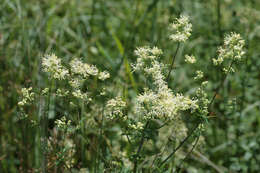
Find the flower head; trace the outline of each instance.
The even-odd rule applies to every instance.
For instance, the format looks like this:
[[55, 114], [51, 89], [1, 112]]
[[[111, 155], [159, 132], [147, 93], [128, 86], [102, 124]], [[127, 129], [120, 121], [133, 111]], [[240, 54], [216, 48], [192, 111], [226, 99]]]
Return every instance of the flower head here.
[[95, 66], [87, 64], [88, 63], [84, 63], [78, 59], [74, 58], [76, 59], [74, 59], [70, 62], [71, 70], [72, 74], [76, 75], [80, 75], [84, 77], [85, 78], [86, 78], [90, 75], [94, 76], [98, 75], [98, 70]]
[[20, 106], [23, 106], [27, 104], [28, 104], [34, 100], [34, 97], [35, 93], [31, 91], [32, 89], [32, 87], [28, 88], [22, 88], [21, 93], [22, 91], [22, 100], [18, 102], [19, 107]]
[[102, 72], [100, 72], [98, 78], [103, 81], [109, 78], [110, 76], [110, 74], [106, 71]]
[[106, 115], [111, 119], [122, 118], [124, 116], [123, 111], [123, 110], [126, 106], [126, 102], [121, 99], [120, 97], [115, 97], [117, 98], [114, 98], [108, 101], [106, 105]]
[[43, 57], [42, 62], [43, 71], [46, 72], [50, 73], [52, 78], [60, 80], [64, 79], [69, 75], [69, 71], [64, 67], [63, 67], [61, 63], [61, 59], [56, 56], [57, 55], [52, 54], [51, 55], [47, 55]]
[[240, 34], [234, 33], [232, 32], [224, 38], [224, 45], [218, 48], [218, 57], [215, 59], [213, 59], [213, 63], [214, 65], [218, 65], [222, 64], [222, 63], [225, 59], [238, 60], [238, 61], [242, 59], [245, 53], [244, 49], [245, 41], [241, 38]]
[[180, 16], [180, 18], [178, 18], [170, 25], [170, 29], [173, 33], [170, 35], [170, 39], [174, 41], [180, 42], [184, 42], [190, 37], [192, 29], [192, 25], [189, 20], [189, 17], [187, 16]]
[[185, 62], [192, 64], [196, 63], [196, 58], [192, 55], [185, 55]]
[[[144, 75], [151, 78], [152, 86], [151, 88], [147, 89], [141, 94], [137, 97], [136, 102], [136, 107], [135, 111], [136, 115], [142, 115], [140, 119], [166, 119], [171, 120], [175, 119], [178, 115], [180, 111], [189, 110], [194, 110], [198, 108], [197, 104], [197, 100], [194, 100], [184, 96], [181, 94], [173, 94], [172, 90], [168, 86], [163, 73], [163, 66], [158, 60], [158, 55], [153, 55], [155, 54], [150, 55], [152, 49], [148, 47], [143, 48], [138, 48], [136, 51], [138, 56], [137, 61], [136, 69], [139, 71], [144, 73]], [[161, 50], [160, 53], [161, 55]]]

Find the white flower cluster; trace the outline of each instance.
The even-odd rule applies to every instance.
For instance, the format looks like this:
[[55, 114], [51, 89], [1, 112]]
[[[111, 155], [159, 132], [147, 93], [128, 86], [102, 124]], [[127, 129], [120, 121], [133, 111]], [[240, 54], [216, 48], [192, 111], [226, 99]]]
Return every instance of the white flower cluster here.
[[98, 70], [95, 66], [87, 64], [88, 63], [84, 63], [78, 59], [74, 58], [76, 59], [74, 59], [70, 62], [71, 70], [72, 74], [80, 75], [84, 77], [85, 78], [86, 78], [90, 75], [96, 76], [97, 74], [98, 76]]
[[74, 90], [72, 93], [73, 96], [78, 98], [81, 99], [87, 99], [87, 93], [82, 93], [80, 89], [80, 88], [86, 79], [90, 76], [97, 76], [98, 78], [99, 79], [103, 81], [109, 78], [110, 76], [110, 75], [107, 71], [99, 72], [99, 71], [95, 66], [84, 63], [80, 60], [75, 58], [70, 62], [71, 72], [71, 77], [69, 81], [69, 83], [72, 87]]
[[42, 95], [47, 95], [49, 91], [49, 88], [44, 88], [41, 92]]
[[57, 55], [52, 54], [51, 55], [47, 55], [43, 57], [42, 62], [43, 71], [48, 72], [50, 73], [52, 78], [60, 80], [64, 79], [69, 75], [69, 71], [64, 67], [63, 67], [61, 63], [61, 59], [56, 56]]
[[157, 93], [150, 90], [146, 91], [142, 94], [137, 97], [137, 102], [136, 113], [142, 115], [144, 115], [143, 119], [166, 119], [171, 120], [175, 119], [178, 114], [180, 111], [189, 110], [194, 110], [198, 109], [197, 100], [192, 100], [180, 94], [178, 94], [174, 95], [169, 89], [167, 90], [159, 90]]
[[135, 70], [139, 70], [143, 69], [144, 65], [146, 64], [143, 64], [147, 61], [152, 60], [157, 58], [163, 53], [161, 49], [159, 49], [156, 47], [151, 48], [149, 47], [141, 47], [137, 48], [134, 52], [138, 57], [141, 57], [137, 59], [137, 62], [134, 66], [133, 64], [133, 69]]
[[187, 16], [180, 16], [180, 18], [177, 18], [170, 26], [170, 30], [174, 33], [170, 35], [170, 39], [174, 41], [180, 42], [184, 42], [190, 37], [192, 29], [192, 25], [189, 20], [189, 17]]
[[193, 55], [189, 56], [191, 55], [185, 55], [185, 62], [192, 64], [196, 63], [196, 59]]
[[56, 94], [56, 95], [60, 97], [64, 97], [68, 95], [69, 93], [70, 92], [62, 89], [57, 89]]
[[88, 94], [86, 93], [81, 92], [81, 90], [79, 89], [77, 89], [73, 91], [72, 94], [73, 96], [79, 99], [86, 100], [87, 100], [88, 96]]
[[35, 96], [34, 92], [30, 91], [32, 90], [32, 87], [28, 88], [22, 88], [21, 93], [22, 91], [22, 97], [23, 97], [21, 101], [19, 102], [18, 103], [19, 106], [23, 106], [27, 104], [28, 104], [34, 100], [34, 94]]
[[110, 74], [106, 71], [102, 72], [100, 72], [98, 76], [99, 79], [103, 81], [109, 78], [110, 78]]
[[81, 84], [85, 81], [84, 80], [77, 77], [73, 77], [75, 78], [71, 78], [69, 81], [69, 83], [72, 88], [76, 88], [76, 89], [80, 88]]
[[143, 59], [154, 59], [156, 58], [163, 53], [162, 50], [156, 47], [151, 48], [149, 47], [140, 47], [135, 50], [135, 54], [139, 57]]
[[196, 70], [196, 76], [193, 78], [196, 80], [202, 79], [204, 77], [204, 73], [202, 71], [198, 70], [197, 72]]
[[126, 106], [126, 102], [121, 99], [120, 97], [115, 97], [117, 98], [114, 98], [110, 100], [106, 103], [106, 112], [105, 114], [111, 119], [121, 118], [125, 118], [124, 115], [123, 111]]
[[[175, 94], [169, 89], [167, 84], [165, 80], [165, 76], [163, 75], [162, 70], [163, 65], [157, 61], [159, 55], [152, 54], [150, 48], [145, 47], [144, 49], [140, 48], [135, 52], [140, 52], [142, 49], [142, 54], [135, 53], [138, 55], [137, 63], [134, 68], [145, 73], [146, 76], [150, 76], [152, 79], [153, 85], [152, 89], [145, 89], [144, 93], [137, 97], [136, 113], [145, 117], [142, 118], [149, 119], [162, 119], [160, 118], [172, 120], [177, 116], [180, 111], [189, 110], [193, 110], [198, 109], [197, 100], [193, 100], [180, 94]], [[147, 61], [147, 58], [142, 55], [149, 55], [153, 57], [148, 59], [151, 61]], [[163, 51], [158, 51], [161, 52]]]
[[71, 127], [71, 120], [68, 120], [68, 122], [65, 116], [64, 116], [60, 119], [55, 120], [55, 123], [58, 128], [62, 130], [66, 130], [70, 125]]
[[144, 128], [144, 124], [142, 122], [138, 122], [135, 124], [133, 123], [129, 125], [129, 128], [136, 130], [143, 130]]
[[201, 87], [199, 87], [196, 91], [196, 95], [198, 99], [198, 103], [200, 106], [201, 112], [203, 115], [207, 115], [208, 113], [208, 106], [210, 102], [208, 99], [208, 95], [205, 90], [206, 87], [208, 83], [208, 81], [204, 81], [201, 83]]
[[245, 52], [243, 49], [245, 45], [245, 41], [241, 38], [240, 34], [232, 33], [228, 35], [224, 38], [224, 45], [220, 47], [219, 46], [218, 52], [219, 54], [217, 59], [214, 58], [213, 60], [213, 64], [216, 65], [220, 65], [226, 59], [237, 60], [241, 60], [243, 57], [245, 53]]

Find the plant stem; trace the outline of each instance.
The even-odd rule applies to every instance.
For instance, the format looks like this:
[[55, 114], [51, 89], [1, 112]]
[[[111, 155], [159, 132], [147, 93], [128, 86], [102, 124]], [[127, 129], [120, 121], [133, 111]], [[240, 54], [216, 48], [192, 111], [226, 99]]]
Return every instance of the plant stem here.
[[175, 53], [173, 57], [169, 72], [166, 79], [167, 83], [169, 80], [169, 78], [174, 65], [175, 60], [180, 46], [180, 43], [178, 43], [177, 46]]
[[43, 138], [42, 147], [43, 158], [42, 165], [42, 173], [47, 173], [47, 146], [48, 140], [47, 142], [48, 130], [48, 119], [50, 107], [51, 98], [51, 94], [54, 87], [53, 88], [54, 84], [54, 80], [52, 78], [51, 83], [51, 85], [49, 91], [47, 101], [46, 111], [44, 113], [42, 119], [43, 117], [42, 130], [42, 140]]
[[[98, 144], [99, 144], [98, 151], [98, 167], [100, 164], [101, 156], [102, 156], [101, 152], [100, 152], [102, 144], [101, 146], [101, 144], [103, 131], [103, 127], [104, 113], [104, 109], [105, 105], [103, 104], [102, 108], [101, 117], [101, 122], [99, 135], [99, 139]], [[99, 166], [98, 169], [99, 171]]]
[[183, 164], [192, 152], [195, 148], [198, 143], [200, 137], [199, 135], [196, 139], [195, 143], [192, 147], [190, 151], [189, 151], [185, 157], [181, 162], [179, 166], [177, 167], [177, 171], [176, 172], [178, 173], [181, 169], [182, 164]]
[[144, 142], [145, 136], [145, 131], [149, 124], [149, 122], [148, 120], [143, 130], [142, 135], [141, 141], [140, 141], [137, 153], [136, 152], [136, 157], [134, 163], [134, 168], [133, 172], [136, 173], [137, 171], [138, 161], [138, 157], [140, 153]]
[[233, 59], [229, 66], [227, 73], [224, 78], [221, 82], [221, 83], [216, 90], [214, 95], [210, 102], [209, 106], [208, 107], [210, 108], [214, 101], [216, 97], [216, 96], [221, 88], [222, 88], [225, 81], [231, 69], [234, 62], [234, 61]]
[[159, 168], [163, 166], [163, 164], [167, 162], [176, 152], [177, 151], [181, 148], [184, 144], [193, 134], [199, 126], [200, 123], [198, 123], [198, 125], [193, 128], [191, 133], [177, 146], [167, 158], [163, 160], [159, 166]]

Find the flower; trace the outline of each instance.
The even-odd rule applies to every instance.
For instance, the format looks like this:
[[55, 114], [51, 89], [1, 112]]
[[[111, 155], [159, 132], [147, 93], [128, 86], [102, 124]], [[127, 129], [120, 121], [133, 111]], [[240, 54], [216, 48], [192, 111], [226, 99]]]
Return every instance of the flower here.
[[184, 42], [190, 37], [192, 29], [192, 25], [189, 20], [189, 17], [187, 16], [183, 16], [183, 15], [178, 18], [170, 25], [170, 29], [173, 33], [170, 35], [170, 39], [174, 41], [180, 42]]
[[78, 89], [76, 89], [76, 90], [72, 92], [72, 95], [77, 98], [82, 99], [87, 99], [88, 97], [87, 93], [83, 93]]
[[42, 62], [43, 71], [46, 72], [50, 73], [52, 78], [60, 80], [64, 79], [69, 75], [69, 71], [64, 67], [61, 64], [61, 59], [59, 59], [56, 55], [52, 54], [51, 55], [47, 55], [43, 57]]
[[116, 97], [116, 98], [111, 99], [107, 102], [106, 107], [106, 114], [110, 119], [121, 118], [124, 116], [123, 111], [123, 110], [126, 106], [126, 102], [121, 99], [120, 97]]
[[110, 76], [110, 74], [106, 71], [102, 72], [100, 72], [98, 78], [103, 81], [109, 78]]
[[197, 72], [196, 70], [196, 76], [193, 78], [196, 80], [203, 78], [204, 74], [202, 71], [198, 70]]
[[60, 97], [64, 97], [68, 95], [69, 93], [70, 92], [62, 89], [57, 89], [56, 94], [56, 95]]
[[45, 88], [43, 89], [41, 94], [43, 95], [47, 95], [48, 91], [49, 93], [49, 88]]
[[235, 33], [231, 32], [230, 34], [225, 36], [224, 41], [224, 45], [218, 48], [218, 57], [213, 59], [213, 64], [216, 65], [220, 65], [226, 59], [236, 60], [238, 61], [242, 59], [245, 53], [244, 49], [243, 51], [245, 45], [245, 41], [241, 38], [240, 34]]
[[76, 59], [74, 59], [70, 62], [71, 70], [72, 74], [76, 75], [80, 75], [84, 77], [85, 78], [86, 78], [90, 75], [94, 76], [98, 75], [98, 70], [95, 66], [87, 64], [88, 63], [84, 63], [78, 59], [74, 58]]
[[144, 92], [137, 97], [136, 102], [135, 111], [136, 115], [140, 115], [142, 120], [153, 119], [165, 119], [172, 120], [177, 118], [180, 111], [188, 110], [195, 111], [198, 107], [197, 100], [191, 99], [180, 94], [173, 94], [173, 92], [168, 86], [163, 73], [163, 65], [158, 60], [158, 55], [162, 54], [151, 54], [152, 49], [148, 47], [139, 48], [135, 51], [138, 57], [136, 66], [133, 67], [142, 73], [146, 76], [151, 78], [152, 83], [150, 88], [146, 88]]
[[196, 63], [196, 59], [193, 55], [189, 56], [190, 55], [185, 55], [185, 62], [192, 64]]
[[35, 93], [31, 91], [32, 89], [32, 87], [28, 88], [22, 88], [21, 93], [22, 91], [22, 98], [23, 96], [22, 100], [18, 102], [19, 107], [20, 106], [23, 106], [27, 104], [28, 104], [34, 100], [34, 97]]

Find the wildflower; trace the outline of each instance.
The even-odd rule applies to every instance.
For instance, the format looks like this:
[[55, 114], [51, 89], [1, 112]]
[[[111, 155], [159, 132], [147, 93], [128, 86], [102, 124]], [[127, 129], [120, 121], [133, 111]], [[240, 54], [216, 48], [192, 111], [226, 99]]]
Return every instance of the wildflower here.
[[151, 48], [149, 47], [140, 47], [138, 48], [134, 51], [137, 56], [143, 59], [154, 59], [161, 55], [162, 54], [162, 50], [156, 47]]
[[96, 76], [97, 74], [98, 76], [98, 70], [95, 66], [87, 64], [88, 63], [84, 63], [78, 59], [74, 58], [76, 59], [73, 59], [70, 63], [72, 73], [74, 74], [84, 76], [82, 77], [86, 78], [90, 75]]
[[173, 31], [173, 34], [170, 35], [170, 39], [174, 41], [180, 42], [184, 42], [190, 37], [192, 29], [192, 25], [189, 20], [189, 17], [187, 16], [180, 16], [180, 18], [176, 19], [177, 20], [170, 25], [170, 30]]
[[71, 120], [66, 121], [68, 120], [66, 118], [64, 115], [61, 119], [57, 119], [55, 122], [55, 123], [59, 129], [65, 130], [66, 129], [71, 125]]
[[100, 72], [98, 78], [103, 81], [109, 78], [110, 76], [110, 74], [106, 71], [102, 72]]
[[108, 101], [106, 105], [106, 113], [110, 119], [114, 119], [119, 117], [122, 118], [124, 116], [123, 111], [123, 110], [126, 106], [126, 102], [125, 102], [119, 97], [115, 97], [117, 98], [114, 98]]
[[[138, 68], [139, 71], [143, 71], [146, 76], [151, 76], [152, 80], [153, 89], [145, 89], [144, 93], [139, 95], [136, 100], [136, 111], [135, 109], [136, 114], [143, 115], [142, 119], [167, 119], [171, 120], [175, 119], [180, 111], [189, 110], [194, 110], [198, 108], [196, 101], [184, 96], [180, 94], [175, 94], [169, 89], [166, 80], [165, 82], [165, 77], [162, 71], [163, 67], [161, 63], [157, 61], [157, 56], [150, 58], [144, 57], [144, 55], [150, 56], [146, 53], [138, 53], [137, 63], [135, 67], [142, 66], [142, 68]], [[152, 50], [146, 46], [144, 49], [138, 47], [138, 50]], [[150, 59], [150, 62], [145, 60]]]
[[69, 93], [69, 91], [66, 91], [61, 89], [57, 89], [56, 94], [58, 95], [56, 96], [62, 97], [67, 96]]
[[193, 55], [189, 56], [190, 55], [185, 55], [185, 62], [192, 64], [196, 63], [196, 59]]
[[33, 101], [34, 99], [34, 97], [35, 93], [31, 91], [32, 89], [32, 87], [28, 88], [22, 88], [21, 93], [22, 91], [22, 101], [18, 102], [19, 107], [20, 106], [23, 106]]
[[76, 77], [72, 78], [69, 80], [70, 87], [71, 85], [74, 89], [78, 89], [80, 87], [84, 80]]
[[226, 74], [231, 72], [234, 73], [235, 71], [233, 67], [225, 68], [224, 66], [223, 70], [225, 74], [226, 72]]
[[88, 97], [87, 93], [83, 93], [78, 89], [76, 89], [76, 90], [72, 92], [72, 95], [77, 98], [82, 99], [87, 99]]
[[64, 79], [69, 75], [69, 71], [64, 67], [61, 65], [61, 61], [56, 55], [52, 54], [50, 55], [46, 55], [42, 60], [43, 71], [46, 72], [50, 73], [52, 78], [60, 80]]
[[212, 60], [214, 65], [218, 65], [222, 64], [222, 62], [226, 59], [236, 60], [238, 61], [242, 59], [245, 53], [243, 49], [245, 44], [245, 41], [241, 38], [240, 34], [232, 33], [228, 35], [224, 38], [224, 45], [218, 48], [218, 58]]
[[197, 72], [196, 70], [196, 76], [193, 78], [196, 80], [203, 78], [204, 74], [202, 71], [198, 70]]
[[49, 88], [44, 88], [46, 89], [43, 89], [41, 94], [44, 95], [45, 95], [49, 92]]
[[106, 88], [102, 88], [101, 92], [100, 93], [101, 96], [103, 96], [107, 94], [107, 89]]
[[135, 130], [143, 130], [144, 128], [144, 124], [142, 122], [138, 122], [135, 124], [130, 124], [129, 127]]
[[198, 103], [200, 106], [201, 112], [202, 114], [207, 115], [208, 113], [208, 106], [210, 102], [208, 98], [208, 94], [205, 91], [205, 82], [208, 82], [206, 81], [204, 82], [203, 82], [201, 87], [199, 87], [196, 91], [196, 95], [198, 99]]
[[201, 85], [204, 87], [208, 84], [208, 81], [203, 81]]

